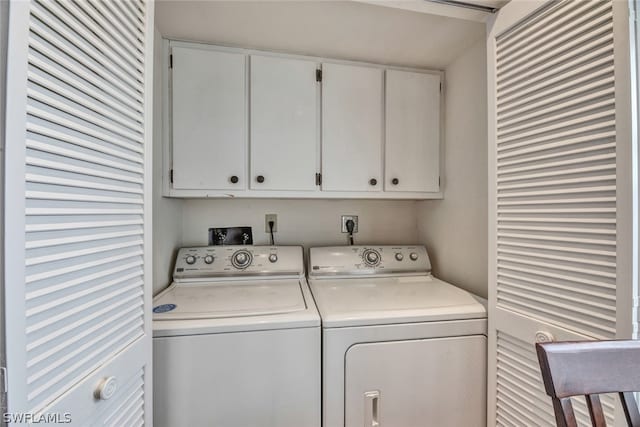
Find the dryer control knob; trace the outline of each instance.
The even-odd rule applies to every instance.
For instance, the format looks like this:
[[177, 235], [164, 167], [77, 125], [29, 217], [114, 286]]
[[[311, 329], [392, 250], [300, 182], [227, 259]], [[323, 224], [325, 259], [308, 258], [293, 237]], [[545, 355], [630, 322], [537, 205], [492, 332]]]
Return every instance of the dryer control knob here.
[[251, 253], [245, 250], [238, 250], [232, 255], [231, 260], [234, 267], [239, 269], [243, 269], [249, 266], [252, 261], [252, 257]]
[[214, 259], [215, 258], [211, 255], [208, 255], [204, 257], [204, 262], [207, 264], [209, 264], [213, 263]]
[[275, 254], [270, 254], [268, 258], [271, 263], [275, 263], [278, 259], [277, 255]]
[[188, 255], [186, 258], [186, 263], [190, 265], [194, 264], [196, 261], [196, 260], [195, 256], [191, 255]]
[[363, 255], [363, 259], [365, 263], [369, 266], [377, 266], [380, 262], [381, 257], [379, 253], [375, 250], [371, 249], [368, 249], [364, 251]]
[[414, 252], [410, 253], [410, 258], [412, 261], [416, 261], [418, 258], [418, 254]]
[[395, 255], [395, 259], [398, 261], [402, 261], [404, 258], [403, 254], [401, 253], [396, 253]]

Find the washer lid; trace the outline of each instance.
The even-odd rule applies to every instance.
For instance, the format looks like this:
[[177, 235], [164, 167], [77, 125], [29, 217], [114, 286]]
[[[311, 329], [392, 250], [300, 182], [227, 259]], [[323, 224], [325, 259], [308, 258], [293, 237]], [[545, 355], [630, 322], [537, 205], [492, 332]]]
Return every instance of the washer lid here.
[[307, 308], [300, 285], [299, 279], [275, 279], [271, 280], [254, 280], [221, 282], [189, 283], [173, 284], [153, 300], [154, 320], [179, 320], [228, 318], [279, 314], [303, 311]]
[[431, 276], [414, 276], [408, 277], [374, 278], [362, 278], [331, 280], [316, 280], [311, 282], [311, 288], [322, 319], [323, 325], [328, 327], [357, 326], [450, 320], [486, 318], [486, 309], [477, 296]]

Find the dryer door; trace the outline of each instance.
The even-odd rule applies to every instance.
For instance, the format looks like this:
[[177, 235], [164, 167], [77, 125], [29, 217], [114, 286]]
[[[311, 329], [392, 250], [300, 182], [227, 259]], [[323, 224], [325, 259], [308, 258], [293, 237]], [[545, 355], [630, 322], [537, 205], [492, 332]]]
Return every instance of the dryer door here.
[[435, 427], [486, 426], [486, 336], [481, 336], [459, 337], [358, 344], [351, 347], [346, 353], [345, 410], [345, 427], [384, 427], [391, 426], [418, 427], [431, 426]]

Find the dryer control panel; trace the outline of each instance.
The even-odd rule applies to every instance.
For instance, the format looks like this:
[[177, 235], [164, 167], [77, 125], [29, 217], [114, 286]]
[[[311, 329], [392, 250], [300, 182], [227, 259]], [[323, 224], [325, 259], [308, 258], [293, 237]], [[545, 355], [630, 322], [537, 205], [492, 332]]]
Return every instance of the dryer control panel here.
[[302, 248], [298, 246], [207, 246], [205, 247], [188, 247], [180, 249], [177, 256], [173, 276], [174, 280], [240, 275], [300, 275], [304, 274], [304, 266], [302, 252]]
[[309, 276], [314, 277], [323, 276], [377, 274], [428, 273], [432, 269], [425, 246], [399, 246], [387, 245], [379, 246], [373, 245], [371, 246], [346, 246], [311, 248], [309, 258]]

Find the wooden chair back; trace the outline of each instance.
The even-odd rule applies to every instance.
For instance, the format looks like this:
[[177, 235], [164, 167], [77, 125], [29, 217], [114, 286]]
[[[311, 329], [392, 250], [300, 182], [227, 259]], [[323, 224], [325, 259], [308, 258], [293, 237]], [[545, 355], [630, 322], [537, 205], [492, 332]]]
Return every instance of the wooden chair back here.
[[599, 396], [606, 393], [619, 393], [628, 426], [633, 427], [640, 427], [640, 414], [632, 392], [640, 392], [640, 341], [619, 341], [553, 342], [535, 344], [546, 393], [552, 398], [557, 427], [578, 427], [570, 398], [574, 396], [585, 396], [593, 427], [606, 427], [606, 422]]

